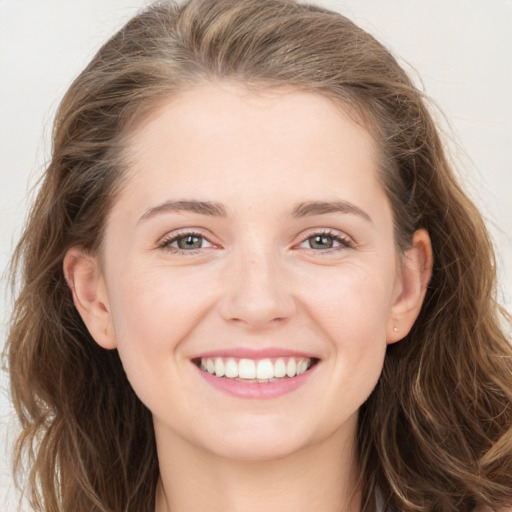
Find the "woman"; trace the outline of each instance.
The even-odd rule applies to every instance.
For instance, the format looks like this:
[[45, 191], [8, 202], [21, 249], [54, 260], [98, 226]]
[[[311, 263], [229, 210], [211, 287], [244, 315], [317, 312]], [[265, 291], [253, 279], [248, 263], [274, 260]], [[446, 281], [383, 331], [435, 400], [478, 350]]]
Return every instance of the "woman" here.
[[13, 399], [23, 426], [17, 447], [18, 461], [29, 455], [29, 490], [35, 510], [131, 511], [172, 512], [204, 510], [444, 511], [503, 510], [512, 505], [512, 355], [495, 298], [494, 256], [481, 217], [454, 180], [433, 122], [419, 92], [383, 46], [339, 14], [285, 0], [191, 1], [180, 7], [159, 3], [133, 19], [98, 52], [64, 97], [55, 121], [53, 156], [13, 262], [24, 277], [7, 342]]

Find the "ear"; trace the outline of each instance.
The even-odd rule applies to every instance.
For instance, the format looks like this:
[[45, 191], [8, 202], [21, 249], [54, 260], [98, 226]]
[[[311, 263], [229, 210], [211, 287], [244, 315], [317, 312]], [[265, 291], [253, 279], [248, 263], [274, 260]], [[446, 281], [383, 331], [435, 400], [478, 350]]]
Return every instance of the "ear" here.
[[406, 251], [401, 262], [401, 271], [397, 283], [397, 289], [388, 322], [387, 331], [387, 344], [394, 343], [404, 338], [409, 332], [418, 316], [426, 294], [428, 284], [431, 278], [433, 261], [431, 241], [427, 231], [422, 229], [415, 232], [413, 236], [412, 247]]
[[114, 332], [106, 287], [97, 258], [80, 247], [73, 247], [67, 251], [63, 264], [64, 275], [72, 293], [75, 306], [91, 335], [98, 344], [106, 349], [114, 349], [117, 345]]

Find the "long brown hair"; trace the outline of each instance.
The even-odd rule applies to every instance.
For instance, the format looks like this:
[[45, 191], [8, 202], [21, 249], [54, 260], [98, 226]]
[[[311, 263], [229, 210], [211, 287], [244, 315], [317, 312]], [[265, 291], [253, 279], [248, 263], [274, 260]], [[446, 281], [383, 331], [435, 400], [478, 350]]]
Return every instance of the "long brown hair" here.
[[372, 511], [377, 488], [387, 505], [401, 511], [468, 511], [487, 505], [494, 509], [512, 504], [512, 349], [502, 326], [509, 321], [496, 302], [494, 253], [481, 217], [456, 182], [425, 100], [391, 55], [378, 41], [338, 13], [288, 0], [192, 0], [181, 6], [166, 2], [155, 4], [138, 15], [108, 41], [70, 87], [60, 106], [54, 124], [52, 157], [13, 259], [13, 272], [22, 282], [12, 317], [7, 347], [13, 401], [22, 424], [16, 448], [16, 470], [21, 472], [26, 461], [30, 501], [36, 511], [153, 512], [158, 469], [151, 415], [131, 389], [116, 351], [105, 351], [94, 342], [77, 313], [61, 267], [66, 250], [75, 245], [98, 251], [105, 221], [124, 176], [127, 136], [135, 125], [167, 97], [202, 82], [227, 79], [255, 87], [291, 86], [321, 94], [350, 107], [355, 117], [373, 133], [382, 151], [380, 178], [393, 208], [397, 248], [406, 249], [416, 229], [428, 229], [434, 250], [433, 275], [423, 308], [411, 332], [404, 340], [389, 347], [380, 382], [360, 411], [359, 448], [364, 492], [363, 511]]

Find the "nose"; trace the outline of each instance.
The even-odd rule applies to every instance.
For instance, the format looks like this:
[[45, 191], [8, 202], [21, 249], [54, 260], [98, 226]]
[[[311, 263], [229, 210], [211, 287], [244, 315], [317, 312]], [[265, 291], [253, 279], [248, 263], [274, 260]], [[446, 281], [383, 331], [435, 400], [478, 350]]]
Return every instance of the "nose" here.
[[224, 285], [225, 294], [221, 303], [221, 314], [226, 321], [239, 324], [252, 329], [265, 329], [284, 323], [293, 316], [296, 310], [296, 305], [291, 289], [291, 284], [279, 264], [278, 258], [261, 252], [244, 258], [243, 255], [228, 271]]

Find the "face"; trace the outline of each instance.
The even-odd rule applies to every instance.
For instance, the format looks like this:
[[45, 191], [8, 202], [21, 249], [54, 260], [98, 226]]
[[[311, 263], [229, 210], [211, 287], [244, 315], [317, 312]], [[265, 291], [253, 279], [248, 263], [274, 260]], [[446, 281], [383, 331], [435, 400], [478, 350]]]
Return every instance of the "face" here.
[[100, 264], [93, 261], [82, 286], [80, 272], [71, 278], [76, 304], [97, 342], [107, 348], [117, 348], [133, 389], [153, 413], [157, 436], [172, 437], [211, 453], [233, 458], [278, 458], [307, 448], [334, 436], [342, 442], [354, 442], [358, 409], [370, 394], [380, 376], [387, 344], [404, 336], [417, 315], [409, 297], [419, 274], [414, 273], [423, 250], [398, 258], [393, 238], [393, 221], [389, 202], [377, 178], [377, 148], [370, 134], [328, 99], [310, 93], [294, 91], [250, 92], [238, 85], [204, 85], [169, 100], [137, 129], [131, 138], [130, 165], [126, 185], [117, 198], [107, 222]]

